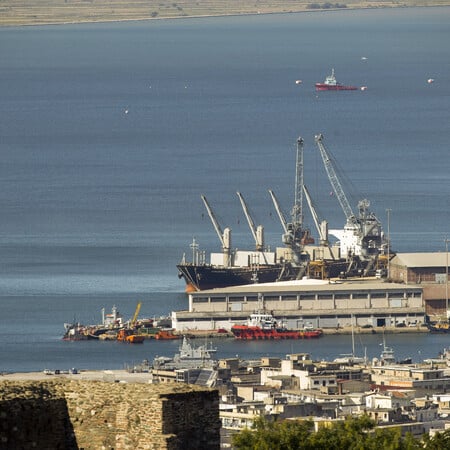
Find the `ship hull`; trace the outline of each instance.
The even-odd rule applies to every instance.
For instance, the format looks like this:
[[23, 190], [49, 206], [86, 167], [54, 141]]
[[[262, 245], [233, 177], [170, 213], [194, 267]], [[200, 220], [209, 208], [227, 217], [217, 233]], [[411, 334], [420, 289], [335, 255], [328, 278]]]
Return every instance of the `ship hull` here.
[[[280, 281], [288, 281], [297, 279], [299, 274], [298, 269], [289, 265], [275, 264], [276, 265], [259, 266], [257, 272], [251, 267], [220, 267], [209, 265], [178, 264], [179, 277], [184, 279], [186, 283], [186, 291], [198, 291], [210, 289], [252, 284], [256, 283], [270, 283]], [[334, 261], [326, 264], [323, 272], [318, 272], [318, 278], [334, 278], [339, 276], [341, 272], [346, 270], [347, 262]], [[308, 275], [316, 278], [313, 273]]]
[[354, 86], [336, 85], [329, 85], [322, 83], [315, 83], [316, 91], [345, 91], [349, 90], [354, 91], [352, 90], [357, 90], [358, 88]]
[[295, 339], [312, 339], [321, 337], [323, 333], [321, 330], [292, 330], [272, 328], [268, 329], [263, 329], [258, 327], [243, 325], [236, 325], [231, 328], [231, 331], [236, 339], [245, 340], [272, 340]]
[[284, 276], [283, 265], [259, 266], [257, 273], [251, 267], [235, 267], [229, 268], [204, 265], [181, 264], [177, 266], [179, 273], [179, 277], [184, 279], [189, 289], [202, 290], [252, 284], [256, 282], [261, 283], [266, 283], [284, 280], [295, 279], [294, 273], [287, 272]]

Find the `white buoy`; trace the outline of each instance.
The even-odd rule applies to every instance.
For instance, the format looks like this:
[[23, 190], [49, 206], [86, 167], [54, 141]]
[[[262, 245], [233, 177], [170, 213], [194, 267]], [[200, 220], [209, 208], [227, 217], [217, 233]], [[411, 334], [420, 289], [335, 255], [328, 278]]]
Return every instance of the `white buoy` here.
[[362, 86], [361, 85], [360, 90], [363, 91], [367, 90], [367, 86]]
[[427, 80], [428, 84], [430, 84], [434, 82], [434, 79], [430, 78]]
[[302, 84], [302, 80], [296, 80], [296, 82], [295, 82], [297, 85]]

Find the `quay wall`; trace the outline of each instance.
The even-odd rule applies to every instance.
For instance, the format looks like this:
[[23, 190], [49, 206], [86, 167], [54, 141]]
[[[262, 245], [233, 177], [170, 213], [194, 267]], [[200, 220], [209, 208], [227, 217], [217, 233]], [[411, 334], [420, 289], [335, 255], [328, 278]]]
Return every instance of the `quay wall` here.
[[0, 450], [21, 449], [33, 449], [96, 450], [100, 449], [131, 450], [188, 450], [193, 449], [218, 450], [220, 446], [219, 400], [217, 391], [184, 384], [159, 385], [138, 383], [115, 383], [100, 381], [57, 380], [15, 381], [7, 380], [0, 382]]

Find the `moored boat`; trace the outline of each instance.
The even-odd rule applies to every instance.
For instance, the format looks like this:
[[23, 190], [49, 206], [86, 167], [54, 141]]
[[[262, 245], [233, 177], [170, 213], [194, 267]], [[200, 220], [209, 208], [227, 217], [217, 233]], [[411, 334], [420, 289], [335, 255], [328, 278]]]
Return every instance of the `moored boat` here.
[[126, 329], [120, 329], [117, 335], [117, 340], [121, 342], [136, 344], [139, 343], [143, 343], [145, 338], [143, 335], [138, 335], [134, 330]]
[[173, 329], [161, 329], [154, 335], [155, 339], [160, 340], [168, 340], [179, 339], [183, 336], [176, 334], [174, 334]]
[[278, 322], [272, 315], [264, 312], [257, 312], [252, 314], [251, 314], [246, 324], [240, 325], [235, 325], [230, 329], [236, 339], [249, 340], [264, 340], [271, 339], [275, 340], [288, 339], [303, 339], [316, 338], [321, 337], [323, 333], [321, 329], [307, 328], [300, 330], [291, 330], [286, 328], [282, 322]]
[[335, 79], [334, 69], [332, 69], [332, 73], [326, 77], [325, 81], [322, 83], [319, 82], [315, 84], [315, 87], [317, 91], [328, 91], [349, 90], [355, 90], [359, 89], [355, 86], [346, 86], [341, 84], [337, 82], [336, 77]]
[[450, 323], [448, 322], [440, 322], [440, 321], [436, 323], [431, 323], [427, 324], [428, 328], [431, 333], [450, 333]]
[[65, 322], [64, 326], [66, 331], [62, 339], [68, 341], [78, 341], [85, 340], [89, 339], [88, 334], [84, 326], [78, 323], [70, 324]]

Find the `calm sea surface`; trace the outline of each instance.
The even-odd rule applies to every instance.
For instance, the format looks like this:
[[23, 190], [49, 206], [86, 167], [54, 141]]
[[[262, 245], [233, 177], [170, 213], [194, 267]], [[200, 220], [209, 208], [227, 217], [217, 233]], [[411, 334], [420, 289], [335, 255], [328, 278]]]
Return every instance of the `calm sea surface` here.
[[[100, 322], [100, 311], [116, 305], [126, 318], [131, 317], [138, 301], [142, 301], [141, 317], [164, 314], [187, 307], [183, 282], [178, 279], [176, 266], [194, 236], [203, 250], [218, 251], [219, 243], [199, 196], [205, 193], [223, 227], [232, 227], [234, 247], [249, 248], [254, 245], [235, 191], [243, 193], [256, 223], [265, 225], [267, 242], [273, 247], [280, 244], [281, 227], [266, 190], [273, 189], [287, 213], [293, 202], [296, 137], [305, 139], [305, 179], [321, 217], [328, 220], [331, 228], [342, 228], [345, 219], [328, 182], [313, 136], [323, 132], [326, 146], [337, 162], [342, 183], [353, 206], [366, 196], [386, 229], [389, 208], [392, 246], [400, 252], [445, 251], [444, 239], [450, 235], [450, 46], [450, 11], [449, 7], [175, 20], [128, 23], [0, 28], [0, 309], [0, 371], [28, 371], [49, 368], [118, 368], [177, 350], [178, 342], [148, 342], [136, 347], [104, 342], [62, 342], [63, 323], [75, 320], [85, 323]], [[351, 349], [348, 335], [307, 342], [263, 343], [218, 342], [218, 356], [254, 357], [308, 351], [318, 358], [332, 358]], [[448, 336], [388, 336], [399, 357], [432, 357], [448, 343]], [[314, 83], [323, 80], [333, 67], [340, 82], [368, 87], [365, 91], [315, 93]], [[369, 358], [380, 355], [381, 336], [362, 336], [359, 349], [366, 347]], [[308, 210], [304, 221], [313, 227]]]

